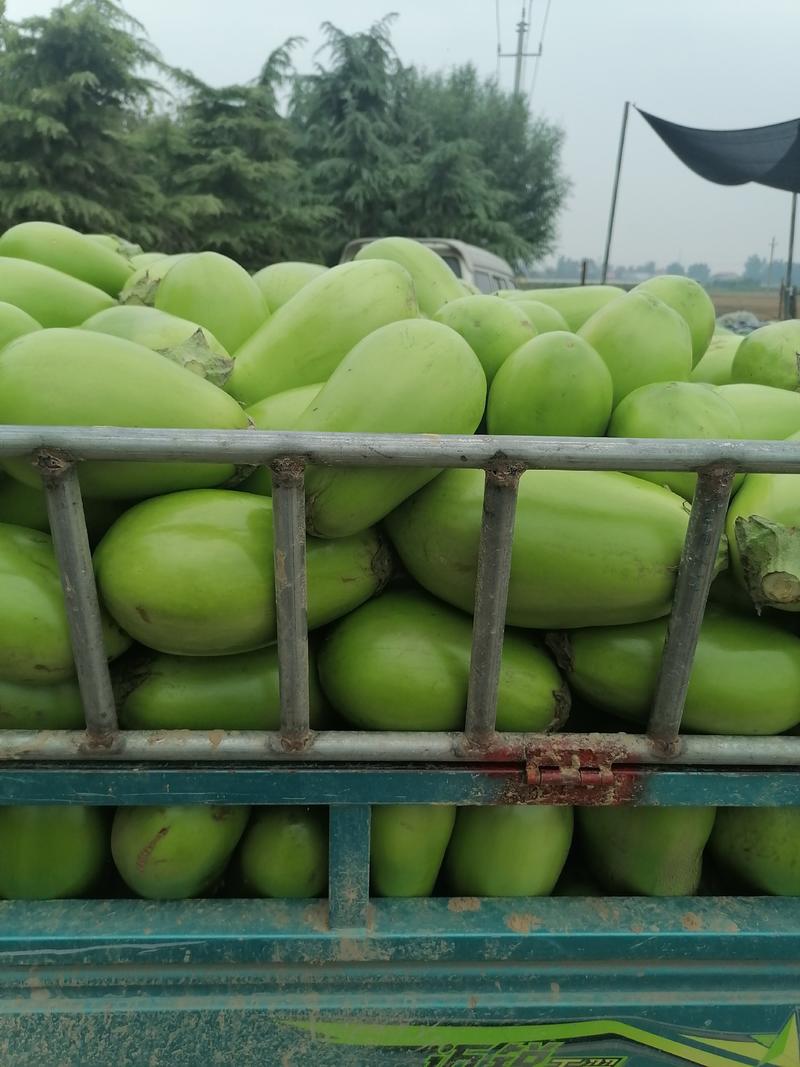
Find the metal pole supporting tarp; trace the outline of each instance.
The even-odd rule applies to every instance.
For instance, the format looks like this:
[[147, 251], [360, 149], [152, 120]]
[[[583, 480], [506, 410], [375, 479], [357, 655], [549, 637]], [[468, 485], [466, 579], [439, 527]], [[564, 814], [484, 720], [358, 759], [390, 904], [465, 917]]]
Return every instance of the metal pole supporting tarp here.
[[630, 101], [625, 101], [618, 150], [606, 240], [601, 277], [601, 283], [606, 283], [615, 216], [624, 146], [630, 106]]
[[797, 202], [797, 193], [792, 193], [790, 225], [785, 279], [783, 293], [783, 305], [781, 311], [781, 318], [786, 319], [793, 317], [792, 282], [792, 275]]

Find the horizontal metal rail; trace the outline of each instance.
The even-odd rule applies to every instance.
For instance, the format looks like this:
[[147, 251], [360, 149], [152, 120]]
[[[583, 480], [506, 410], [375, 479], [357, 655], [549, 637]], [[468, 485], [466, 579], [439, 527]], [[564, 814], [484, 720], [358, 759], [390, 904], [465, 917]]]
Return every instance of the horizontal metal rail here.
[[[0, 731], [0, 761], [257, 762], [480, 762], [492, 764], [518, 760], [534, 768], [602, 768], [623, 764], [800, 766], [800, 737], [680, 736], [680, 724], [693, 660], [722, 531], [734, 471], [800, 472], [800, 442], [775, 442], [447, 436], [13, 426], [0, 428], [0, 458], [28, 457], [43, 471], [56, 553], [61, 572], [78, 678], [86, 716], [87, 731]], [[274, 485], [274, 547], [281, 723], [279, 732], [118, 731], [101, 633], [102, 619], [91, 567], [77, 471], [86, 460], [256, 463], [271, 468]], [[308, 462], [351, 467], [413, 466], [485, 469], [486, 483], [476, 588], [473, 645], [463, 733], [414, 733], [342, 731], [313, 733], [309, 729], [308, 645], [306, 606], [304, 474]], [[497, 734], [495, 724], [517, 493], [521, 473], [532, 468], [571, 470], [697, 470], [698, 484], [678, 574], [659, 680], [647, 734]]]
[[502, 462], [528, 468], [587, 470], [650, 470], [695, 471], [708, 467], [729, 467], [735, 471], [800, 473], [800, 442], [766, 441], [640, 439], [330, 433], [244, 430], [232, 431], [174, 429], [104, 428], [0, 426], [0, 459], [27, 457], [39, 451], [62, 453], [71, 460], [228, 462], [238, 464], [268, 464], [284, 456], [300, 457], [312, 463], [343, 467], [410, 466], [453, 468], [484, 468]]
[[[110, 743], [100, 743], [84, 731], [37, 731], [1, 730], [0, 735], [0, 761], [71, 761], [80, 760], [156, 762], [186, 761], [287, 762], [336, 763], [354, 761], [377, 763], [402, 763], [475, 762], [475, 745], [462, 732], [322, 731], [310, 734], [303, 749], [286, 747], [284, 735], [276, 731], [119, 731]], [[800, 736], [738, 737], [719, 735], [683, 735], [667, 754], [658, 742], [644, 735], [623, 733], [547, 734], [496, 733], [480, 750], [480, 764], [522, 762], [548, 767], [605, 767], [623, 764], [771, 766], [800, 764]]]

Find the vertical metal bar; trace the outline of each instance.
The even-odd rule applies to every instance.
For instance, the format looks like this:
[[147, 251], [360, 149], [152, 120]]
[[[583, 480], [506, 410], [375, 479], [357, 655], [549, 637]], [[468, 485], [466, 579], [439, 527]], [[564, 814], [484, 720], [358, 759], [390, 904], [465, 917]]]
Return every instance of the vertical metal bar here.
[[329, 921], [331, 928], [363, 929], [367, 924], [369, 897], [369, 874], [371, 809], [369, 805], [332, 805], [330, 809], [329, 832]]
[[666, 746], [673, 744], [678, 736], [695, 652], [724, 525], [734, 472], [729, 469], [718, 469], [699, 473], [677, 578], [673, 602], [648, 730], [650, 738]]
[[96, 737], [107, 737], [117, 730], [116, 712], [103, 636], [100, 608], [84, 514], [77, 468], [74, 464], [49, 456], [40, 460], [39, 467], [45, 487], [48, 515], [63, 591], [72, 647], [88, 733]]
[[794, 251], [797, 204], [797, 193], [792, 193], [787, 261], [783, 293], [784, 299], [781, 316], [782, 319], [790, 318], [792, 314], [791, 304], [792, 294], [793, 255]]
[[465, 730], [468, 739], [475, 741], [490, 736], [495, 729], [499, 680], [503, 643], [517, 497], [521, 469], [516, 467], [500, 467], [486, 471], [486, 476], [475, 594], [473, 634]]
[[297, 748], [302, 746], [309, 733], [309, 683], [305, 511], [304, 488], [304, 464], [302, 460], [286, 457], [272, 463], [274, 560], [282, 742], [288, 747]]
[[606, 283], [616, 210], [627, 125], [629, 113], [630, 101], [625, 101], [616, 164], [606, 241], [601, 276], [601, 283]]

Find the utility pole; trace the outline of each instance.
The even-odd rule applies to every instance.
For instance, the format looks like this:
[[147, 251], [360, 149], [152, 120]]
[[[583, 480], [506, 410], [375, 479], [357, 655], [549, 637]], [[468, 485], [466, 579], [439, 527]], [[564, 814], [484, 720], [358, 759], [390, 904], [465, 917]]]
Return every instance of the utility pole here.
[[770, 251], [766, 282], [766, 286], [769, 287], [771, 282], [772, 271], [774, 259], [774, 252], [776, 244], [776, 238], [774, 235], [770, 243]]
[[523, 5], [520, 20], [517, 26], [517, 47], [514, 53], [503, 53], [498, 50], [498, 58], [515, 58], [514, 94], [517, 95], [521, 93], [523, 62], [524, 58], [533, 58], [541, 56], [541, 46], [538, 51], [531, 53], [524, 52], [526, 34], [529, 24], [526, 20], [524, 2]]

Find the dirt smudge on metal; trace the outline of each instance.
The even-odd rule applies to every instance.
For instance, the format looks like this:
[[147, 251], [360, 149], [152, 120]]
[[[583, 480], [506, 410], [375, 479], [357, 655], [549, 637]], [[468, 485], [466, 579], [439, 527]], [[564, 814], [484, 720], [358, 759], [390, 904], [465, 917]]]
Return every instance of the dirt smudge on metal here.
[[681, 917], [681, 924], [685, 930], [695, 932], [702, 930], [704, 925], [701, 916], [693, 912], [686, 912]]
[[530, 933], [542, 925], [542, 920], [531, 913], [521, 913], [512, 912], [506, 917], [505, 922], [506, 927], [515, 933], [526, 935]]
[[471, 912], [478, 912], [481, 908], [481, 899], [476, 897], [455, 897], [448, 900], [447, 906], [449, 911], [457, 914]]

